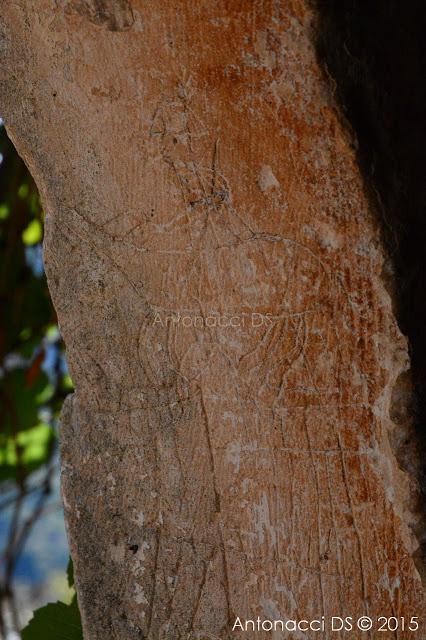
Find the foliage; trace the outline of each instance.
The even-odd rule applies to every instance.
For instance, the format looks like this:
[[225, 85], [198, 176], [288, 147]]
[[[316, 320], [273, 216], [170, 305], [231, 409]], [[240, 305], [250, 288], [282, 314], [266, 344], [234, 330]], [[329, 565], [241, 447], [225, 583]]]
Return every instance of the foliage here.
[[[28, 536], [35, 522], [43, 516], [57, 459], [57, 417], [64, 398], [72, 386], [66, 367], [63, 348], [43, 269], [41, 248], [44, 214], [36, 187], [27, 169], [7, 137], [4, 127], [0, 125], [0, 405], [0, 512], [10, 512], [6, 544], [1, 551], [0, 576], [0, 637], [5, 637], [7, 630], [6, 619], [12, 618], [15, 632], [19, 630], [20, 623], [14, 596], [14, 572]], [[76, 638], [78, 608], [75, 600], [71, 605], [52, 604], [38, 611], [33, 621], [23, 634], [23, 638], [60, 637], [48, 633], [46, 625], [49, 618], [51, 627], [55, 627], [55, 620], [61, 619], [61, 629], [68, 620], [71, 626], [67, 638]], [[31, 495], [31, 503], [26, 502]]]
[[[22, 633], [22, 640], [83, 640], [83, 635], [80, 614], [78, 607], [76, 594], [74, 593], [71, 603], [67, 605], [62, 602], [51, 603], [35, 611], [34, 616]], [[72, 560], [70, 557], [67, 569], [67, 576], [68, 584], [70, 588], [74, 587], [74, 577]]]
[[22, 632], [22, 640], [83, 640], [82, 630], [80, 616], [76, 596], [74, 595], [72, 602], [68, 605], [61, 602], [51, 603], [37, 610], [29, 624]]

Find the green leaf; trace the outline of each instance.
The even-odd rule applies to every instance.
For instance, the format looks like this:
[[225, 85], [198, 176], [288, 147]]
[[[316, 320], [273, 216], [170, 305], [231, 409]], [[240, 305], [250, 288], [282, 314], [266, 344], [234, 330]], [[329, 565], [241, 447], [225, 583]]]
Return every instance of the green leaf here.
[[[1, 441], [1, 435], [10, 435], [17, 431], [21, 431], [29, 429], [38, 424], [38, 412], [46, 397], [49, 397], [51, 389], [46, 375], [43, 371], [39, 373], [33, 383], [29, 383], [27, 379], [27, 370], [20, 368], [8, 371], [0, 383], [0, 388], [2, 388], [3, 394], [8, 399], [8, 403], [2, 413], [0, 413], [0, 443]], [[7, 406], [14, 406], [14, 412], [7, 410]]]
[[4, 220], [9, 217], [10, 212], [10, 208], [8, 204], [5, 203], [0, 205], [0, 220]]
[[54, 393], [54, 388], [52, 384], [48, 383], [40, 393], [36, 396], [36, 400], [37, 404], [42, 405], [46, 404], [52, 397]]
[[67, 567], [67, 577], [68, 585], [70, 588], [74, 587], [74, 577], [73, 562], [71, 557], [70, 555]]
[[57, 340], [60, 336], [59, 329], [57, 325], [55, 324], [50, 324], [46, 329], [46, 330], [45, 334], [47, 338], [53, 341], [53, 340]]
[[31, 336], [31, 329], [30, 327], [26, 327], [20, 332], [19, 336], [20, 340], [24, 341], [23, 342], [28, 340]]
[[69, 606], [61, 602], [51, 603], [35, 611], [32, 619], [22, 632], [22, 640], [83, 640], [83, 636], [80, 616], [76, 595]]
[[42, 237], [42, 226], [40, 220], [36, 219], [33, 219], [24, 230], [22, 233], [22, 239], [25, 245], [32, 245], [36, 244], [41, 241]]
[[18, 189], [17, 194], [20, 199], [24, 199], [28, 197], [29, 191], [29, 185], [25, 183], [22, 183]]
[[24, 465], [38, 465], [45, 461], [54, 434], [52, 427], [47, 424], [42, 423], [27, 431], [20, 432], [17, 438], [18, 444], [23, 448], [22, 459]]
[[74, 388], [74, 386], [71, 378], [69, 374], [65, 374], [62, 381], [63, 388], [67, 391], [72, 391]]
[[16, 438], [10, 437], [6, 438], [0, 437], [0, 481], [15, 477], [16, 473], [16, 466], [18, 461], [17, 446], [20, 448], [20, 454], [21, 462], [26, 473], [34, 471], [48, 460], [51, 453], [53, 441], [55, 437], [55, 433], [51, 426], [41, 423], [31, 429], [19, 432]]

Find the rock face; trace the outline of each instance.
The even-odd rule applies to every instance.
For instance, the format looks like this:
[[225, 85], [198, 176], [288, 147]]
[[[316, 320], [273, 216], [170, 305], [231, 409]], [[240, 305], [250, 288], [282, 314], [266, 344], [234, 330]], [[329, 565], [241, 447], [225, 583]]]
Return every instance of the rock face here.
[[[374, 631], [369, 634], [354, 628], [350, 638], [421, 638], [426, 596], [413, 558], [418, 544], [412, 530], [416, 525], [415, 482], [399, 468], [391, 443], [409, 437], [404, 421], [393, 421], [408, 363], [406, 342], [397, 329], [383, 275], [384, 254], [371, 205], [366, 198], [350, 140], [339, 119], [330, 89], [316, 59], [313, 43], [314, 16], [304, 1], [172, 0], [68, 0], [64, 2], [19, 0], [1, 6], [1, 109], [7, 128], [38, 183], [46, 209], [45, 259], [51, 292], [67, 346], [69, 363], [76, 390], [64, 407], [62, 425], [63, 496], [86, 639], [188, 639], [349, 637], [330, 630], [330, 616], [372, 616]], [[325, 632], [240, 631], [234, 620], [325, 619]], [[399, 632], [390, 631], [378, 616], [399, 618]], [[419, 616], [420, 632], [407, 631], [411, 616]]]

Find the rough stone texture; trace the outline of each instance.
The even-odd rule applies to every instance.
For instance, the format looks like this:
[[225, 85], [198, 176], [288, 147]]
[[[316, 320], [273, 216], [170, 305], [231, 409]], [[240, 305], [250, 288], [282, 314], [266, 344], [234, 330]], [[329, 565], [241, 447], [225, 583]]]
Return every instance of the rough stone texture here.
[[[76, 393], [65, 405], [62, 428], [63, 495], [86, 639], [230, 639], [235, 618], [297, 619], [336, 615], [424, 616], [425, 594], [414, 562], [416, 514], [414, 481], [399, 469], [391, 444], [407, 438], [406, 418], [393, 423], [392, 399], [402, 396], [398, 382], [408, 367], [406, 343], [397, 328], [382, 272], [384, 260], [378, 228], [363, 189], [351, 142], [341, 126], [330, 89], [317, 63], [312, 42], [313, 15], [304, 1], [124, 0], [20, 0], [1, 4], [1, 108], [8, 130], [37, 180], [47, 212], [45, 254], [49, 283], [65, 340]], [[354, 632], [350, 638], [422, 638], [425, 632]], [[247, 632], [241, 638], [288, 637], [282, 634]], [[319, 633], [291, 634], [294, 638], [315, 638]], [[326, 632], [321, 637], [344, 637]]]

